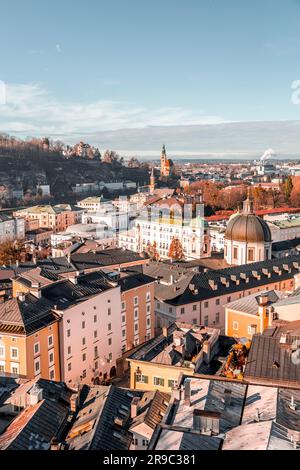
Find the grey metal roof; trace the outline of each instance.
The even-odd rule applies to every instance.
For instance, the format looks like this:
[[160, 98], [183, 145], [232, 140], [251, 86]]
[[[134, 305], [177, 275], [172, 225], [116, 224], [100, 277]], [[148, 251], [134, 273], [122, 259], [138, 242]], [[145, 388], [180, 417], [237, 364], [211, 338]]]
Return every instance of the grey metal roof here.
[[[172, 305], [182, 305], [212, 298], [236, 292], [238, 292], [282, 281], [292, 279], [294, 275], [299, 273], [300, 261], [300, 255], [294, 255], [280, 259], [275, 259], [239, 266], [235, 266], [219, 270], [212, 270], [205, 273], [199, 273], [192, 276], [188, 275], [186, 280], [179, 284], [177, 292], [176, 289], [176, 282], [173, 286], [158, 285], [155, 294], [157, 299], [168, 303]], [[194, 293], [188, 288], [192, 283], [198, 291]], [[241, 273], [245, 274], [249, 281], [248, 283], [241, 277]], [[235, 275], [240, 282], [238, 284], [230, 277]], [[215, 281], [216, 289], [211, 288], [210, 281]], [[221, 281], [222, 278], [227, 281], [225, 285]], [[276, 267], [281, 273], [280, 275], [275, 271]], [[260, 277], [257, 278], [254, 274], [258, 273]], [[269, 271], [269, 276], [265, 272]]]

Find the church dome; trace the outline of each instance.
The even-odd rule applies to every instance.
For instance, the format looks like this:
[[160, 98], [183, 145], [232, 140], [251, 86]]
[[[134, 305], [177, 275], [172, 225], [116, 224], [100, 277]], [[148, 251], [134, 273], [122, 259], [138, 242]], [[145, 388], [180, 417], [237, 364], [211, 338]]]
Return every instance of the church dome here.
[[243, 242], [260, 243], [270, 243], [272, 239], [271, 231], [267, 223], [261, 218], [257, 216], [253, 213], [253, 205], [252, 201], [248, 198], [244, 203], [244, 209], [242, 213], [236, 215], [229, 220], [226, 231], [225, 235], [225, 239], [230, 240]]

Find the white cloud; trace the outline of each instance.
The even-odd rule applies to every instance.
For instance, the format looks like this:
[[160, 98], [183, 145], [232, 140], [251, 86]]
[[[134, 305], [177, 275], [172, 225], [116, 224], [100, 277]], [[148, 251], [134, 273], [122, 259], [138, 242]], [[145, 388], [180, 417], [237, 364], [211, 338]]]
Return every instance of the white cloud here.
[[7, 84], [6, 89], [6, 103], [0, 106], [0, 130], [4, 132], [23, 135], [48, 135], [54, 138], [60, 138], [71, 142], [79, 137], [84, 138], [102, 131], [114, 131], [120, 129], [141, 129], [151, 126], [170, 126], [177, 125], [214, 124], [223, 121], [217, 116], [206, 116], [201, 113], [179, 107], [146, 108], [129, 103], [101, 100], [91, 103], [71, 102], [63, 102], [58, 100], [39, 84]]

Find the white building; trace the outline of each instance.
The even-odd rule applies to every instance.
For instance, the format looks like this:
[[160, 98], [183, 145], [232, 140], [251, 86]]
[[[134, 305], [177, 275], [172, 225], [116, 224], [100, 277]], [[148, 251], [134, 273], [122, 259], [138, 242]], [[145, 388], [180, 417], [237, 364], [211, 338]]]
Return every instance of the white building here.
[[226, 227], [222, 225], [209, 225], [210, 238], [211, 242], [211, 251], [220, 253], [224, 252], [225, 241], [225, 237]]
[[169, 258], [169, 251], [173, 239], [178, 239], [182, 247], [185, 259], [198, 259], [210, 255], [210, 249], [209, 230], [204, 221], [204, 207], [202, 197], [180, 196], [176, 196], [163, 199], [145, 208], [135, 222], [135, 235], [137, 248], [139, 252], [147, 251], [151, 245], [155, 247], [160, 258]]
[[102, 196], [97, 197], [97, 196], [93, 197], [88, 197], [82, 200], [77, 203], [77, 206], [83, 209], [88, 212], [96, 212], [102, 208], [105, 202]]
[[281, 241], [290, 240], [300, 237], [300, 216], [291, 216], [285, 220], [277, 220], [273, 222], [268, 222], [268, 224], [272, 234], [272, 238], [273, 242], [277, 242]]
[[25, 219], [21, 218], [10, 217], [4, 214], [0, 214], [0, 243], [3, 243], [7, 241], [12, 241], [25, 238]]
[[228, 223], [225, 235], [225, 259], [228, 264], [237, 265], [242, 265], [271, 259], [272, 249], [272, 237], [270, 229], [267, 223], [261, 218], [255, 215], [253, 209], [253, 200], [252, 202], [249, 197], [244, 203], [243, 212], [233, 215]]

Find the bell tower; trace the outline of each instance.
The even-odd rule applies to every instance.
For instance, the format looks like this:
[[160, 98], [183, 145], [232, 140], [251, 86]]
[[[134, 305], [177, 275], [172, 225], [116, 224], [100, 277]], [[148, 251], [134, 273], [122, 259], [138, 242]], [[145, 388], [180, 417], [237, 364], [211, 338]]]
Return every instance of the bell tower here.
[[150, 193], [153, 194], [155, 190], [155, 186], [156, 184], [155, 179], [154, 168], [152, 168], [152, 170], [150, 178], [150, 186], [149, 184]]

